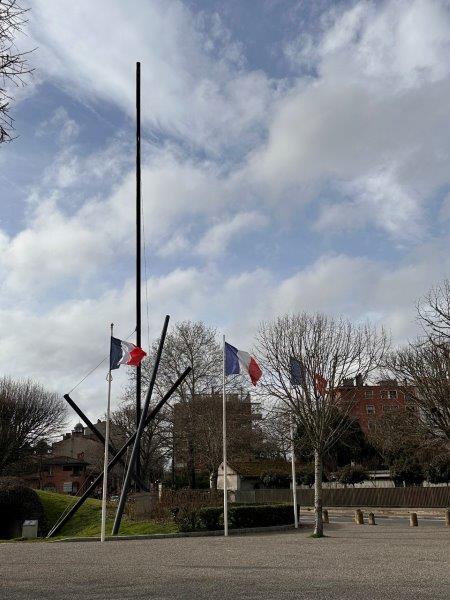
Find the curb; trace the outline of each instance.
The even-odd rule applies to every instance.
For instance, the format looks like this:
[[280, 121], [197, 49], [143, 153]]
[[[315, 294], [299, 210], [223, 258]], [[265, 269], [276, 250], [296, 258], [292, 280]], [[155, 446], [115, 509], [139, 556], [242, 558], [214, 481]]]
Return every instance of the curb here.
[[[176, 532], [177, 533], [157, 534], [127, 535], [121, 536], [106, 536], [106, 541], [116, 541], [143, 540], [183, 538], [196, 537], [223, 537], [223, 530], [216, 530], [212, 531]], [[287, 525], [238, 529], [229, 529], [229, 535], [243, 535], [247, 534], [295, 530], [294, 524]], [[71, 537], [52, 540], [48, 540], [53, 543], [68, 542], [100, 542], [100, 537]], [[299, 525], [299, 528], [306, 529], [309, 525]]]

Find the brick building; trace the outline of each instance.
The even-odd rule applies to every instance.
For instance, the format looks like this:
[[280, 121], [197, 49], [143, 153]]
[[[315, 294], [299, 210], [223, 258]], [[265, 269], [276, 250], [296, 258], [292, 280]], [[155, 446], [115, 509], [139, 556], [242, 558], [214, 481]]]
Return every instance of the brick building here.
[[[83, 427], [82, 423], [77, 423], [72, 431], [64, 434], [61, 440], [54, 442], [49, 454], [38, 459], [37, 464], [37, 470], [34, 474], [24, 477], [31, 487], [63, 493], [77, 494], [80, 490], [88, 486], [93, 479], [103, 470], [104, 446], [88, 427]], [[118, 490], [123, 473], [121, 465], [116, 465], [108, 479], [108, 487], [111, 492]], [[111, 425], [111, 442], [118, 448], [123, 444], [123, 436]], [[107, 422], [98, 420], [96, 424], [97, 429], [104, 435]]]
[[71, 458], [67, 456], [48, 456], [42, 463], [39, 475], [39, 488], [62, 493], [77, 494], [93, 478], [88, 469], [89, 465], [85, 460]]
[[374, 385], [363, 385], [361, 381], [352, 379], [347, 381], [341, 389], [342, 396], [347, 399], [353, 404], [350, 415], [357, 420], [363, 432], [367, 434], [374, 425], [375, 420], [387, 413], [395, 411], [415, 410], [415, 406], [412, 400], [414, 393], [414, 388], [409, 386], [399, 385], [396, 380], [380, 380]]

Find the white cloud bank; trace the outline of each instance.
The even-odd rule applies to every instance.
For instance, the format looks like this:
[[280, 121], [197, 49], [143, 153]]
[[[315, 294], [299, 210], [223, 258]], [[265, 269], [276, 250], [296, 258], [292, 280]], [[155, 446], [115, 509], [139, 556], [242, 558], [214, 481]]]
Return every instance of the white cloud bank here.
[[[447, 184], [450, 143], [449, 67], [450, 23], [448, 3], [432, 0], [361, 2], [328, 22], [322, 36], [309, 45], [307, 55], [316, 77], [298, 76], [289, 89], [284, 81], [275, 85], [265, 73], [246, 70], [242, 48], [230, 39], [219, 19], [210, 30], [180, 2], [125, 3], [116, 1], [33, 1], [33, 32], [45, 62], [46, 76], [85, 101], [111, 102], [128, 113], [134, 105], [134, 56], [142, 58], [145, 124], [183, 143], [167, 141], [146, 158], [143, 174], [146, 231], [153, 250], [171, 258], [180, 252], [207, 263], [169, 272], [149, 280], [151, 333], [158, 334], [163, 307], [176, 319], [202, 319], [224, 329], [236, 345], [251, 346], [257, 322], [282, 312], [304, 309], [343, 312], [355, 319], [369, 317], [391, 328], [398, 342], [415, 332], [413, 301], [449, 271], [448, 240], [428, 238], [427, 201]], [[77, 128], [60, 119], [63, 149], [53, 171], [45, 174], [32, 195], [23, 230], [12, 236], [0, 231], [0, 267], [2, 282], [0, 359], [3, 372], [33, 376], [63, 393], [101, 358], [110, 320], [116, 322], [118, 335], [126, 336], [133, 328], [133, 283], [107, 290], [100, 274], [119, 257], [133, 253], [134, 209], [134, 178], [112, 149], [97, 157], [81, 157], [73, 146]], [[410, 242], [408, 253], [392, 262], [334, 252], [317, 257], [302, 270], [291, 263], [289, 276], [279, 276], [263, 267], [223, 276], [209, 259], [225, 255], [237, 236], [268, 227], [273, 217], [288, 218], [325, 190], [331, 190], [319, 207], [315, 228], [321, 233], [375, 226], [387, 235], [383, 240], [388, 247], [392, 239]], [[78, 174], [99, 179], [120, 170], [108, 195], [93, 195], [74, 189]], [[95, 415], [104, 407], [104, 382], [100, 378], [83, 388], [82, 406]], [[76, 287], [88, 281], [92, 286], [85, 299], [59, 300], [54, 292], [70, 279]], [[291, 63], [306, 60], [300, 42], [289, 54]], [[48, 306], [35, 308], [36, 297], [46, 299]], [[192, 148], [201, 152], [202, 159], [192, 157]], [[441, 212], [447, 214], [448, 199]]]

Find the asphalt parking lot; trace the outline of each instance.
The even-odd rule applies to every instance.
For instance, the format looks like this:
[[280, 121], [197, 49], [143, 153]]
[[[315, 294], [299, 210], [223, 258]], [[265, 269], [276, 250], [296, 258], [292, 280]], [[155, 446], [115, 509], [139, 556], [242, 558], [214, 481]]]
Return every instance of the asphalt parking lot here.
[[69, 597], [112, 600], [194, 598], [253, 599], [327, 599], [374, 600], [393, 597], [397, 600], [427, 598], [435, 600], [450, 598], [449, 558], [450, 554], [450, 528], [423, 525], [417, 528], [410, 528], [392, 523], [375, 527], [339, 523], [328, 526], [326, 539], [310, 539], [311, 529], [278, 533], [223, 537], [188, 538], [109, 542], [8, 543], [0, 544], [0, 598], [7, 600], [57, 600]]

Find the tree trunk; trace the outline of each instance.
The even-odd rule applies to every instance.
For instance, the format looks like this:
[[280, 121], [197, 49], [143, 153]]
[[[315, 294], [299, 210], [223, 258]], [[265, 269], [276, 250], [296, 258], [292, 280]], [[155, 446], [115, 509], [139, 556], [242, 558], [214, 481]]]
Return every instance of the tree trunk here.
[[218, 472], [217, 468], [216, 470], [212, 471], [210, 476], [211, 484], [211, 489], [216, 490], [217, 490]]
[[188, 478], [188, 487], [191, 489], [195, 489], [196, 485], [196, 480], [195, 459], [193, 443], [192, 444], [190, 439], [188, 442], [187, 472]]
[[323, 467], [322, 462], [322, 456], [316, 449], [314, 453], [315, 471], [314, 496], [315, 520], [314, 535], [321, 537], [323, 534], [322, 501], [322, 471]]

